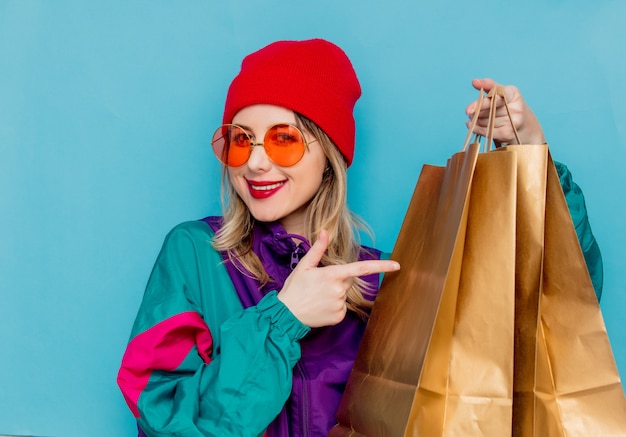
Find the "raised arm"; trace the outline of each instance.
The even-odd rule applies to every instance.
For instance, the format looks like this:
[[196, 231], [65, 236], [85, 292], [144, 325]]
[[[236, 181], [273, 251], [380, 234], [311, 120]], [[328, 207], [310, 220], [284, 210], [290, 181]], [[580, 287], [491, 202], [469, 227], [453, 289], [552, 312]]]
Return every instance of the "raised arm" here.
[[[570, 172], [564, 164], [556, 162], [556, 166], [560, 179], [561, 184], [593, 284], [598, 301], [601, 297], [603, 284], [603, 268], [601, 252], [590, 226], [583, 192], [573, 180]], [[517, 87], [507, 84], [504, 89], [512, 119], [522, 144], [542, 144], [546, 142], [542, 127], [532, 110], [526, 103]], [[466, 114], [471, 118], [475, 111], [480, 110], [475, 133], [485, 136], [490, 105], [495, 101], [496, 107], [496, 114], [494, 134], [494, 142], [501, 144], [516, 144], [517, 142], [501, 97], [484, 99], [482, 107], [477, 109], [478, 101], [471, 102], [466, 108]], [[500, 84], [491, 79], [476, 79], [471, 82], [473, 87], [488, 92]]]

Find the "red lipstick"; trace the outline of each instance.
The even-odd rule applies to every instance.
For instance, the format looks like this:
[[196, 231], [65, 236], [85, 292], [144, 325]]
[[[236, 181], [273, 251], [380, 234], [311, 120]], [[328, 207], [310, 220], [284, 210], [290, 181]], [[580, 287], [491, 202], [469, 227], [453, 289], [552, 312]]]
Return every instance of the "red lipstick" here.
[[285, 185], [285, 181], [253, 181], [247, 180], [249, 190], [252, 197], [256, 199], [264, 199], [269, 197], [273, 195]]

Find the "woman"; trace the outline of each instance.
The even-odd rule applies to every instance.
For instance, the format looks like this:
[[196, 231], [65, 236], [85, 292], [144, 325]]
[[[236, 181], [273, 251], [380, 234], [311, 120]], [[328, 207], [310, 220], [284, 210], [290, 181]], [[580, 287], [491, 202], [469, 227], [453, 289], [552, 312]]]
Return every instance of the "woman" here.
[[[348, 210], [346, 200], [346, 171], [354, 156], [355, 125], [352, 110], [362, 90], [348, 57], [339, 47], [321, 39], [276, 42], [246, 57], [227, 94], [222, 126], [217, 129], [212, 141], [215, 154], [225, 165], [226, 206], [223, 216], [179, 224], [167, 237], [150, 278], [117, 379], [142, 432], [150, 436], [263, 436], [325, 435], [335, 422], [335, 413], [351, 369], [379, 281], [379, 274], [399, 270], [397, 262], [381, 259], [380, 251], [360, 246], [356, 235], [361, 224]], [[542, 128], [515, 88], [506, 87], [522, 141], [544, 143]], [[494, 133], [497, 141], [511, 143], [510, 133], [503, 126]], [[478, 79], [473, 86], [489, 90], [496, 83]], [[486, 115], [481, 113], [477, 133], [482, 129]], [[473, 113], [475, 102], [466, 109]]]

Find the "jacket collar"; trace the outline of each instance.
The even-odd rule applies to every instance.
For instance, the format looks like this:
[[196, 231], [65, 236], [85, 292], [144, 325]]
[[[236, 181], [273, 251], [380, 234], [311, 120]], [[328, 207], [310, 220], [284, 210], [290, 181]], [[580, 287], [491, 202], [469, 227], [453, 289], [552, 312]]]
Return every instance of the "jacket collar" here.
[[253, 250], [259, 258], [266, 272], [270, 276], [271, 280], [263, 289], [264, 293], [273, 290], [280, 290], [289, 274], [297, 265], [299, 261], [310, 249], [310, 244], [308, 240], [302, 236], [295, 234], [290, 234], [277, 222], [272, 222], [266, 223], [258, 222], [254, 224], [253, 237]]

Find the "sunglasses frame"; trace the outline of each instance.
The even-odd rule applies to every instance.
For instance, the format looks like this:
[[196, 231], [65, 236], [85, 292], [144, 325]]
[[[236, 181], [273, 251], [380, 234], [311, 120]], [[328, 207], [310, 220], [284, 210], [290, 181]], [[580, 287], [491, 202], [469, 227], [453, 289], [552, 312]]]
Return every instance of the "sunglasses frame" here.
[[[275, 164], [282, 167], [290, 167], [296, 165], [303, 158], [305, 153], [308, 149], [310, 144], [318, 140], [316, 138], [308, 142], [303, 132], [299, 127], [289, 123], [278, 123], [273, 125], [268, 128], [263, 136], [263, 142], [254, 142], [250, 133], [241, 126], [233, 123], [228, 123], [219, 126], [214, 132], [211, 142], [213, 151], [218, 160], [223, 164], [230, 167], [239, 167], [247, 163], [252, 153], [253, 147], [262, 146], [268, 158]], [[301, 156], [294, 163], [287, 165], [283, 165], [274, 161], [270, 156], [268, 150], [265, 146], [265, 140], [268, 133], [273, 129], [282, 126], [292, 128], [296, 130], [300, 134], [304, 147]], [[230, 165], [222, 160], [216, 151], [215, 144], [218, 140], [214, 139], [217, 133], [225, 127], [229, 129], [234, 128], [238, 128], [247, 136], [250, 143], [250, 146], [247, 158], [243, 163], [235, 166]], [[226, 141], [222, 138], [226, 135], [221, 135], [218, 141]]]

